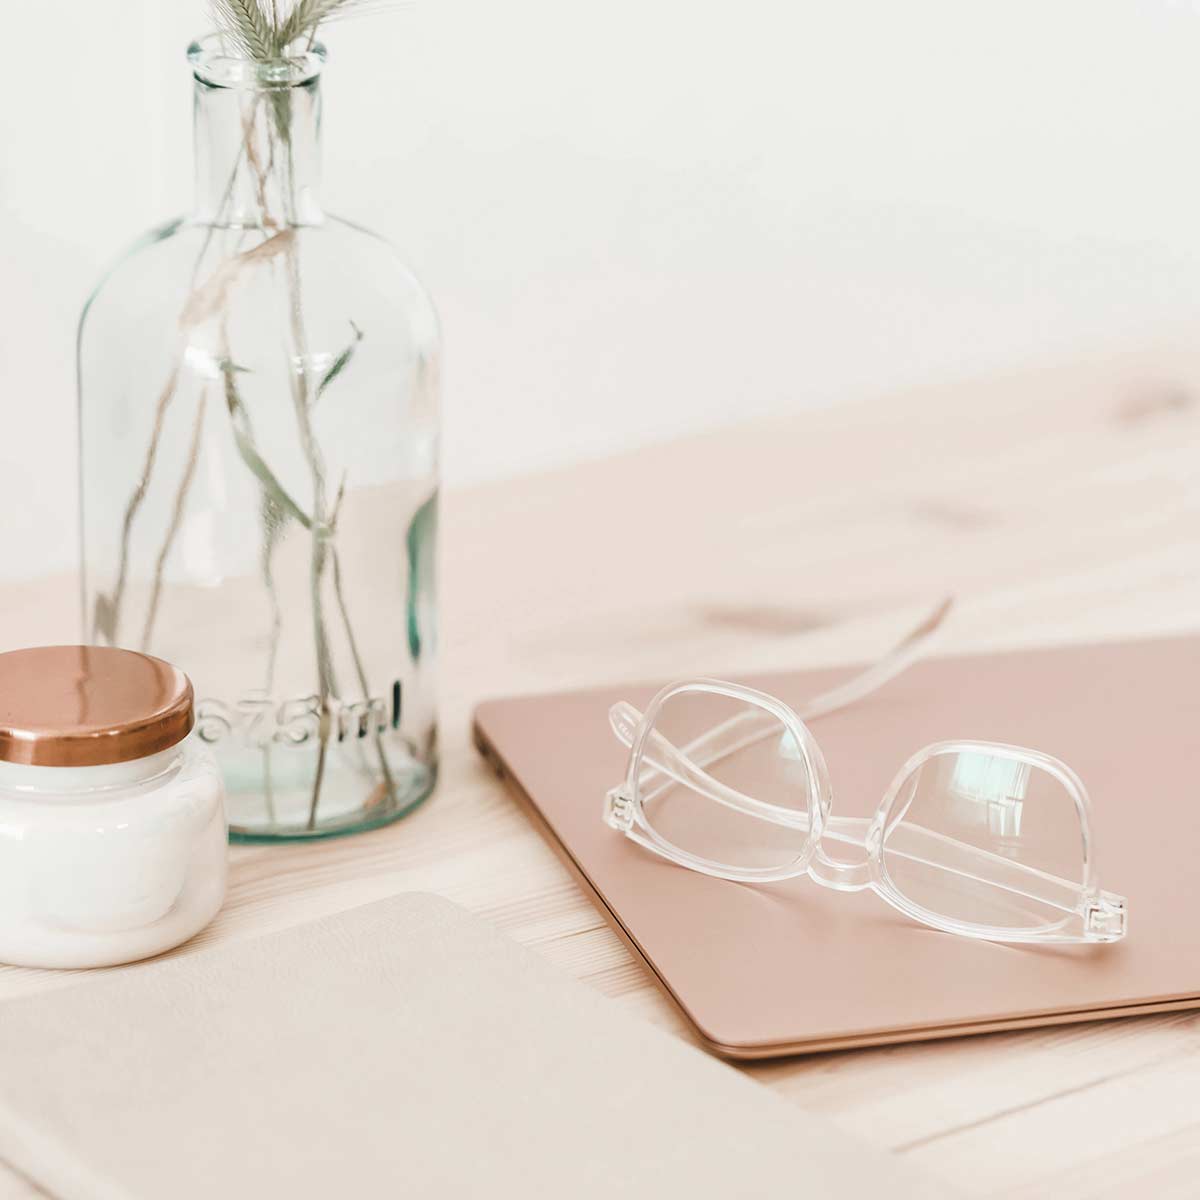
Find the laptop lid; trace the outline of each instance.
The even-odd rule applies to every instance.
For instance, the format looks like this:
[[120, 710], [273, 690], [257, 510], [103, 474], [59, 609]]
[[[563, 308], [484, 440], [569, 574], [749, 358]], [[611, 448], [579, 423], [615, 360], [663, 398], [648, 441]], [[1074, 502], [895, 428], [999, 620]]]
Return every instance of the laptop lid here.
[[[622, 778], [627, 753], [608, 730], [607, 709], [620, 698], [644, 708], [657, 684], [490, 701], [478, 707], [476, 742], [511, 785], [612, 926], [641, 959], [709, 1048], [731, 1057], [753, 1058], [1200, 1006], [1200, 926], [1187, 899], [1197, 874], [1200, 815], [1200, 637], [1188, 636], [924, 660], [866, 700], [811, 724], [829, 765], [835, 815], [869, 816], [904, 760], [931, 741], [973, 738], [1029, 746], [1065, 760], [1090, 789], [1101, 885], [1129, 897], [1129, 934], [1117, 945], [1050, 948], [991, 944], [933, 931], [902, 916], [871, 892], [835, 893], [805, 878], [753, 886], [708, 877], [671, 865], [603, 825], [603, 793]], [[797, 706], [852, 674], [850, 668], [783, 673], [740, 680]]]

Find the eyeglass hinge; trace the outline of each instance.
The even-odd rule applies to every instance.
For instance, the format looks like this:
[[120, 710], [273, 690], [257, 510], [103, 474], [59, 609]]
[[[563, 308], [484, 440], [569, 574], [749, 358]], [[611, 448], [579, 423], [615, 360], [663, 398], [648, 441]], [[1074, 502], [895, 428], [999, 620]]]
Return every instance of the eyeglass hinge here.
[[614, 788], [607, 792], [605, 801], [604, 820], [610, 827], [622, 831], [628, 831], [633, 826], [633, 799], [621, 788]]
[[1111, 898], [1105, 893], [1101, 893], [1086, 904], [1084, 916], [1085, 931], [1098, 940], [1118, 940], [1126, 934], [1126, 909], [1123, 901], [1115, 897]]

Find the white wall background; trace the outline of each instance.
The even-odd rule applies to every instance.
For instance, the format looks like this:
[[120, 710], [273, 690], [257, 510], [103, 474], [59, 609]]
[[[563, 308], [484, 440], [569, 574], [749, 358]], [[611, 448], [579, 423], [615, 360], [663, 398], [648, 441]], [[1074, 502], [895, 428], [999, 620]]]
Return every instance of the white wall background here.
[[[616, 0], [423, 0], [331, 29], [325, 79], [327, 203], [398, 242], [439, 303], [447, 338], [445, 467], [452, 482], [508, 474], [740, 419], [1188, 331], [1200, 315], [1200, 0]], [[141, 229], [186, 207], [190, 196], [190, 81], [182, 49], [206, 21], [201, 0], [0, 0], [7, 40], [0, 94], [0, 578], [71, 564], [74, 555], [73, 336], [78, 310], [100, 270]]]

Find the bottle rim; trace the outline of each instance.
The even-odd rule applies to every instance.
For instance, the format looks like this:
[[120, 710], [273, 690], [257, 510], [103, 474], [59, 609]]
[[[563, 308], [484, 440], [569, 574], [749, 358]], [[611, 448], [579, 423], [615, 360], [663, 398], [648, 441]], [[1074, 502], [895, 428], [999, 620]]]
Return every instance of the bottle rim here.
[[288, 53], [276, 59], [259, 60], [248, 57], [232, 46], [227, 36], [220, 33], [212, 33], [191, 42], [186, 53], [196, 81], [211, 87], [242, 90], [266, 90], [297, 87], [310, 83], [320, 75], [326, 60], [326, 49], [322, 43], [299, 38], [290, 48]]

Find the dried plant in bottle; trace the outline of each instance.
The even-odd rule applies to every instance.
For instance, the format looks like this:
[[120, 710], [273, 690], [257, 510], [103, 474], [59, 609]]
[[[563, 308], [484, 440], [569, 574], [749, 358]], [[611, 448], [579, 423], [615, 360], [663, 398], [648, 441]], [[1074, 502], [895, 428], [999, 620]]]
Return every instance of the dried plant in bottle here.
[[[326, 229], [311, 186], [319, 110], [314, 81], [323, 55], [315, 35], [329, 21], [382, 7], [372, 0], [211, 0], [218, 31], [205, 47], [192, 47], [197, 81], [213, 114], [196, 130], [209, 181], [203, 221], [193, 222], [196, 247], [142, 444], [118, 516], [111, 582], [97, 578], [88, 602], [92, 639], [156, 651], [168, 570], [185, 539], [186, 518], [197, 486], [219, 491], [213, 473], [234, 461], [242, 474], [224, 489], [244, 497], [247, 480], [258, 497], [252, 504], [257, 532], [241, 527], [246, 505], [238, 509], [238, 537], [257, 537], [256, 574], [267, 601], [260, 689], [233, 701], [215, 700], [201, 715], [201, 733], [214, 739], [238, 727], [259, 747], [263, 820], [251, 834], [339, 832], [353, 820], [322, 828], [327, 758], [335, 741], [373, 782], [363, 808], [367, 825], [407, 810], [433, 786], [433, 716], [417, 734], [402, 732], [403, 679], [380, 683], [352, 607], [368, 598], [352, 591], [340, 542], [349, 494], [359, 482], [352, 474], [379, 475], [381, 453], [329, 454], [330, 433], [364, 417], [339, 403], [355, 385], [364, 348], [397, 364], [395, 312], [372, 326], [367, 313], [346, 308], [332, 350], [327, 287], [321, 287], [321, 334], [314, 340], [304, 241]], [[403, 393], [424, 473], [435, 479], [436, 324], [422, 294], [410, 300], [406, 274], [395, 309], [413, 331], [405, 342]], [[414, 663], [423, 655], [421, 624], [431, 625], [428, 596], [436, 520], [436, 491], [430, 486], [406, 523], [396, 553], [406, 592], [402, 640]], [[304, 577], [313, 690], [279, 700], [275, 694], [291, 597], [281, 594], [280, 562], [285, 550], [292, 578]], [[295, 745], [315, 748], [302, 827], [276, 811], [275, 751]], [[153, 553], [138, 547], [150, 496], [164, 515], [158, 519]], [[135, 560], [145, 560], [149, 582], [140, 588], [137, 621], [128, 610]], [[378, 412], [384, 388], [364, 376], [356, 385]], [[87, 310], [80, 340], [81, 411], [88, 403], [84, 344]], [[88, 570], [88, 474], [85, 436], [85, 576]], [[387, 746], [400, 733], [402, 781]], [[308, 544], [302, 573], [295, 560], [297, 539]], [[417, 786], [406, 780], [411, 763], [423, 771]], [[180, 234], [175, 224], [151, 236], [163, 239]], [[394, 438], [395, 453], [408, 457], [408, 445]], [[374, 282], [359, 291], [375, 304]], [[323, 278], [338, 277], [336, 256]]]

